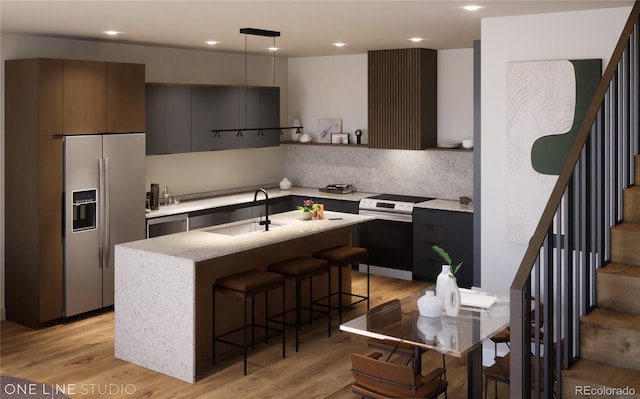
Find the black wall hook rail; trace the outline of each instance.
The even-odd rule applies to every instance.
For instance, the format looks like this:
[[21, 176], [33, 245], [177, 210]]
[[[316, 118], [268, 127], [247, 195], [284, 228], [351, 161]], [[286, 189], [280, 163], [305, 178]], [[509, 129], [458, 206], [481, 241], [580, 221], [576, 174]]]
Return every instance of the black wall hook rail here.
[[269, 130], [278, 130], [282, 134], [284, 129], [296, 129], [296, 133], [301, 135], [301, 129], [303, 129], [303, 126], [294, 126], [290, 127], [271, 127], [253, 128], [231, 129], [213, 129], [209, 131], [214, 133], [214, 137], [220, 138], [220, 132], [236, 132], [236, 135], [240, 137], [244, 137], [243, 134], [245, 132], [254, 131], [258, 132], [258, 135], [264, 135], [264, 131]]

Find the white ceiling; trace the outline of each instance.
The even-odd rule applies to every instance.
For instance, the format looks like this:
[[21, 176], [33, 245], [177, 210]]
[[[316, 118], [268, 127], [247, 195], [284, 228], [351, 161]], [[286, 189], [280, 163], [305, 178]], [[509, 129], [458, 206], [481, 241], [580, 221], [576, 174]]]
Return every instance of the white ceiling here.
[[[278, 56], [319, 56], [364, 53], [368, 50], [416, 47], [439, 49], [470, 48], [474, 39], [480, 39], [480, 18], [628, 6], [633, 4], [633, 0], [511, 1], [430, 1], [377, 0], [327, 1], [302, 0], [294, 1], [94, 1], [16, 1], [0, 0], [0, 32], [123, 42], [230, 52], [244, 52], [246, 36], [239, 33], [239, 29], [247, 27], [280, 31], [282, 36], [277, 38]], [[267, 52], [266, 48], [273, 45], [273, 38], [246, 35], [248, 52]], [[114, 30], [124, 32], [114, 39], [105, 39], [104, 30]], [[484, 7], [475, 12], [463, 11], [461, 6], [475, 4]], [[418, 44], [411, 43], [408, 39], [416, 36], [426, 39]], [[203, 43], [208, 39], [221, 42], [213, 47]], [[348, 44], [338, 49], [331, 44], [340, 41]]]

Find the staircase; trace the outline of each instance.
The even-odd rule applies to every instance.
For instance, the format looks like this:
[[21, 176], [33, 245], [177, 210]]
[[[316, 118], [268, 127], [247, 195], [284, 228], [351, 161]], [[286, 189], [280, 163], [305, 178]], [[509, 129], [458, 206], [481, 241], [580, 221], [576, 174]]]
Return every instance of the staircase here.
[[611, 263], [597, 270], [596, 285], [597, 307], [580, 318], [580, 359], [569, 369], [563, 371], [562, 398], [576, 398], [586, 396], [586, 389], [605, 389], [599, 397], [619, 397], [640, 396], [640, 156], [635, 155], [635, 185], [624, 190], [624, 217], [623, 222], [611, 228]]

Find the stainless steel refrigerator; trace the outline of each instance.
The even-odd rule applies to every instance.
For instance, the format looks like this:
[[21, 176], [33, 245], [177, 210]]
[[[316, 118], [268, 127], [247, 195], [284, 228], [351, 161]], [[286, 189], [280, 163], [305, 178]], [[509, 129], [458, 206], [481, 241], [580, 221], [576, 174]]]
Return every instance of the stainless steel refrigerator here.
[[64, 269], [65, 315], [67, 317], [113, 305], [114, 301], [114, 245], [145, 238], [145, 133], [140, 133], [64, 136], [64, 208], [65, 213], [64, 250]]

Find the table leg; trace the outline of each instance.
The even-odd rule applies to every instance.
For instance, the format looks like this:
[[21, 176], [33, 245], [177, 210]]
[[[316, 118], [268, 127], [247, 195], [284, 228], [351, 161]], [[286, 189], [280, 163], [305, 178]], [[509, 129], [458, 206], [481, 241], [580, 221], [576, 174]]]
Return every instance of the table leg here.
[[414, 372], [419, 375], [421, 375], [421, 367], [422, 363], [421, 358], [422, 351], [419, 346], [414, 346], [414, 351], [413, 364]]
[[468, 386], [468, 398], [482, 398], [483, 386], [482, 375], [483, 371], [482, 364], [482, 345], [477, 345], [477, 347], [469, 352], [467, 356], [468, 380], [467, 384]]

